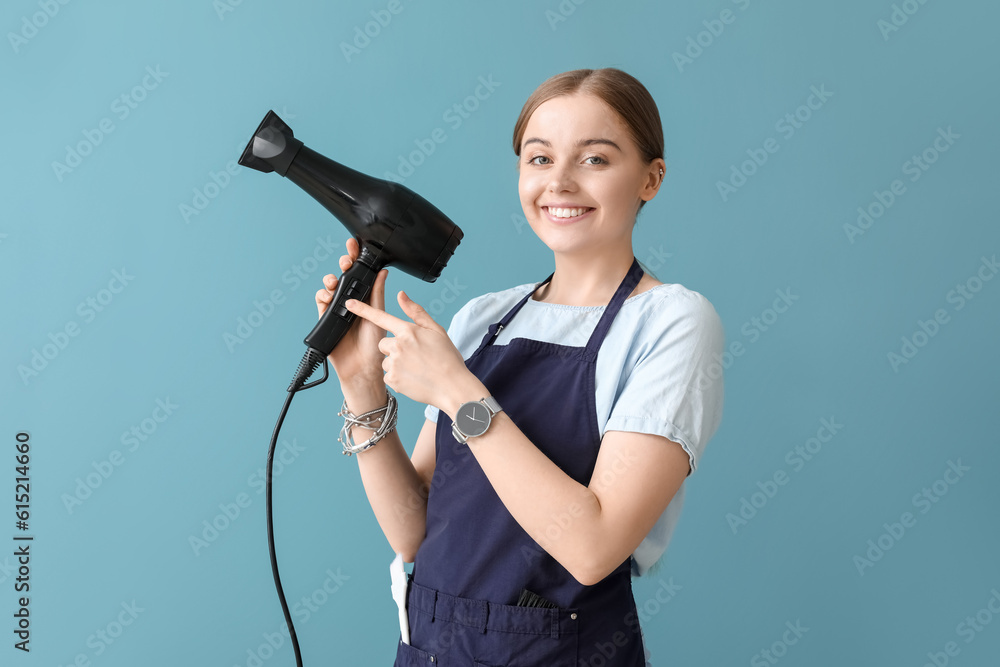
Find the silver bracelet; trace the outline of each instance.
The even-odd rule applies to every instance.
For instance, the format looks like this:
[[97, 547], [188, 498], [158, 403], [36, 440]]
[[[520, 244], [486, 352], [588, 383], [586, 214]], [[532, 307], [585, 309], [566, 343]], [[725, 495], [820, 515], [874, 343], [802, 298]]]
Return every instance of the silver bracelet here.
[[[397, 400], [387, 387], [387, 403], [384, 407], [369, 411], [360, 415], [355, 415], [349, 411], [345, 400], [338, 414], [346, 419], [337, 440], [343, 445], [343, 454], [347, 456], [368, 450], [394, 429], [397, 421]], [[361, 443], [355, 443], [350, 431], [355, 425], [373, 431], [373, 435], [367, 440]]]

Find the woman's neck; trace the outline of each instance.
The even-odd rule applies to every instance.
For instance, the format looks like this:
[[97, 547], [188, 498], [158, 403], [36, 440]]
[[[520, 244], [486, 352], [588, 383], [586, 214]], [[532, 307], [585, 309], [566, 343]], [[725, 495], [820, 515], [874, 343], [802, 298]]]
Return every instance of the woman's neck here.
[[632, 264], [634, 258], [630, 247], [618, 252], [603, 252], [595, 256], [569, 256], [556, 253], [555, 258], [556, 266], [552, 280], [538, 289], [532, 297], [535, 301], [572, 306], [607, 306]]

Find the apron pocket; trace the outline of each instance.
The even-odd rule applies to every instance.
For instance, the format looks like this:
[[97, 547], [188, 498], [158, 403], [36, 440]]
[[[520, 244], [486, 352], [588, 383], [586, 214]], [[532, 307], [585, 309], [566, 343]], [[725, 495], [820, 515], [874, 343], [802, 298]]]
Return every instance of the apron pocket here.
[[434, 654], [424, 651], [413, 646], [400, 641], [398, 646], [396, 658], [393, 667], [438, 667], [437, 658]]
[[573, 667], [578, 667], [578, 638], [576, 634], [566, 634], [556, 639], [550, 636], [513, 633], [495, 633], [492, 642], [485, 650], [481, 650], [474, 662], [475, 667]]

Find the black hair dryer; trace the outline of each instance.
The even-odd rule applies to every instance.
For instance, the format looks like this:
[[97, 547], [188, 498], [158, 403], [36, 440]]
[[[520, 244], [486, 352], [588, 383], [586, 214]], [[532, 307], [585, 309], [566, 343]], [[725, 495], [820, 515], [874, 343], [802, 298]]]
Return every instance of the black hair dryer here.
[[330, 306], [303, 342], [309, 347], [289, 391], [296, 391], [334, 348], [350, 328], [356, 316], [342, 305], [350, 298], [366, 301], [379, 270], [387, 266], [395, 266], [404, 272], [429, 282], [437, 279], [463, 237], [461, 229], [431, 203], [401, 184], [372, 177], [346, 167], [310, 149], [293, 136], [293, 132], [272, 110], [267, 113], [240, 157], [239, 164], [265, 173], [274, 171], [290, 180], [314, 198], [340, 220], [359, 242], [360, 254], [349, 270], [342, 275]]

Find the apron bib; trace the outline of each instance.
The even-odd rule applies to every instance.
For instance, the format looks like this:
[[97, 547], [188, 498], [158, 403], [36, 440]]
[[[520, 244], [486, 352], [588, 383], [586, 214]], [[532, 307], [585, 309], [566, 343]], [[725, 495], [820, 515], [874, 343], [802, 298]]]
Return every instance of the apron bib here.
[[[453, 438], [450, 418], [441, 411], [437, 422], [435, 471], [427, 502], [426, 535], [417, 553], [407, 596], [411, 644], [399, 643], [394, 667], [428, 666], [441, 667], [644, 667], [644, 650], [631, 584], [631, 556], [598, 584], [585, 587], [531, 538], [510, 515], [467, 445], [461, 445]], [[526, 437], [567, 474], [586, 487], [594, 471], [601, 440], [596, 410], [595, 381], [597, 353], [616, 315], [643, 275], [636, 259], [609, 302], [585, 348], [519, 338], [499, 347], [491, 344], [535, 292], [527, 294], [498, 322], [490, 325], [477, 351], [465, 362]], [[557, 608], [515, 606], [524, 588], [556, 604]], [[553, 540], [573, 518], [569, 514], [553, 517], [550, 530]]]

